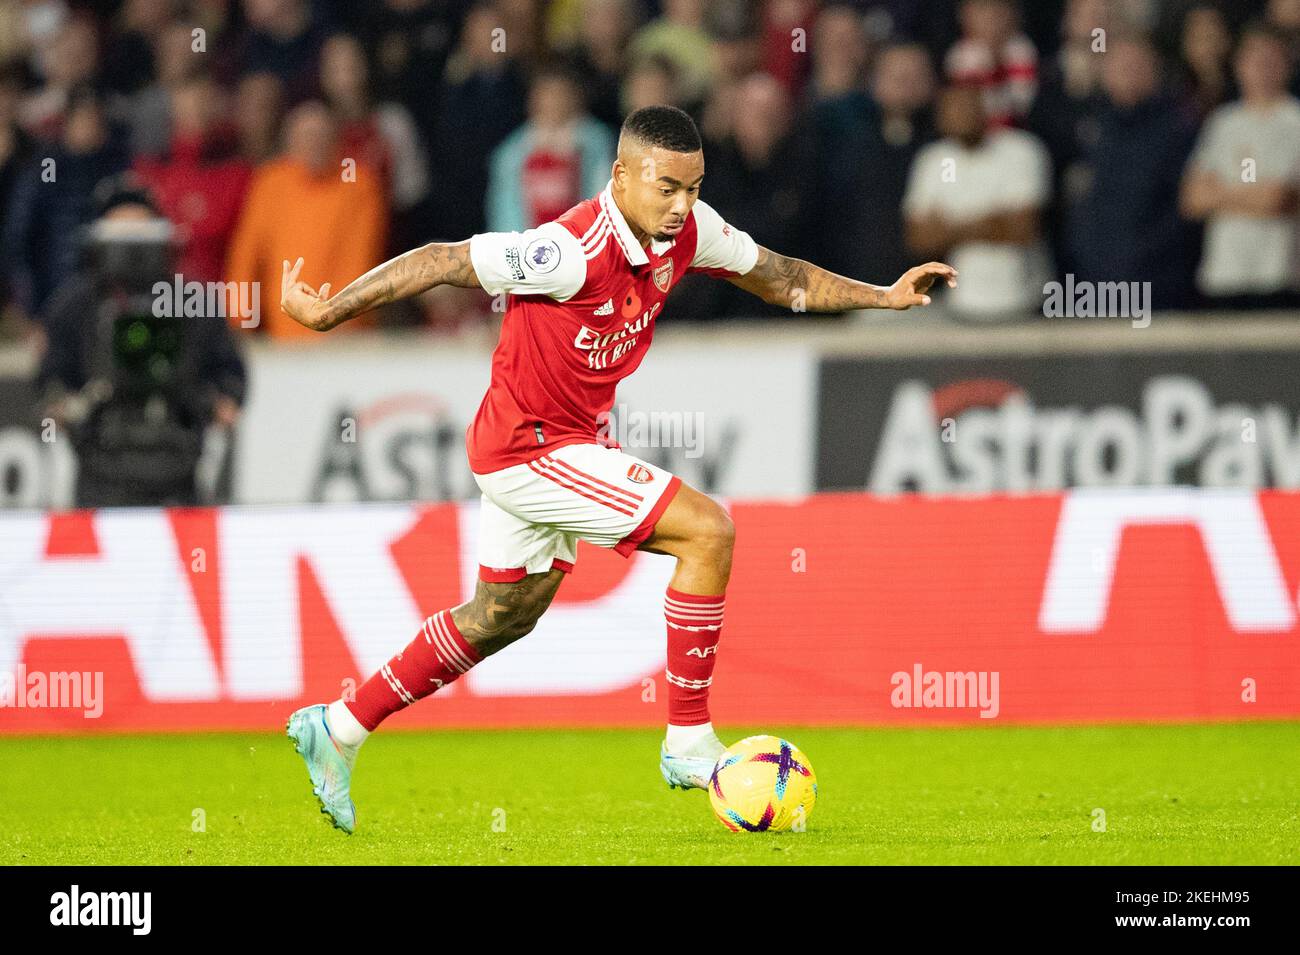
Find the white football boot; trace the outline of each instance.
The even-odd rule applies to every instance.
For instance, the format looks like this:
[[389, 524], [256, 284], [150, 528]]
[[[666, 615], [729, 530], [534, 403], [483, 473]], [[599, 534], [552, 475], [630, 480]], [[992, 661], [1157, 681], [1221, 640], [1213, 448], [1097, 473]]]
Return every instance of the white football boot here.
[[668, 753], [666, 741], [661, 744], [660, 766], [661, 774], [671, 789], [707, 789], [716, 763], [726, 748], [716, 734], [710, 734], [693, 743], [680, 753]]

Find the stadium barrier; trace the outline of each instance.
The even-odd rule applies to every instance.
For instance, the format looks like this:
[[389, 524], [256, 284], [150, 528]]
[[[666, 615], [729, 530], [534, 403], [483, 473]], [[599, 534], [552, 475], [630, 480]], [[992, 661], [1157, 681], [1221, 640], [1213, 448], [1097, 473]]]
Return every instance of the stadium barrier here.
[[[1124, 321], [1049, 321], [993, 328], [959, 327], [908, 313], [856, 323], [803, 321], [660, 327], [649, 358], [619, 389], [610, 429], [613, 439], [706, 492], [733, 498], [798, 497], [817, 490], [943, 493], [1041, 492], [1092, 486], [1227, 486], [1300, 489], [1300, 401], [1292, 371], [1300, 361], [1300, 325], [1292, 315], [1156, 315], [1147, 328]], [[201, 470], [202, 488], [231, 488], [231, 496], [208, 496], [209, 503], [290, 504], [335, 501], [464, 501], [478, 497], [465, 457], [462, 438], [486, 388], [492, 337], [486, 333], [453, 340], [417, 334], [324, 336], [308, 346], [247, 341], [249, 396], [233, 447], [213, 428]], [[0, 352], [0, 507], [70, 507], [76, 461], [64, 433], [43, 422], [29, 383], [36, 356], [13, 347]]]
[[[1300, 493], [1186, 490], [1109, 491], [980, 498], [823, 494], [796, 501], [734, 501], [738, 546], [713, 694], [713, 717], [725, 724], [966, 724], [1279, 718], [1300, 716], [1300, 659], [1296, 652], [1300, 546]], [[278, 728], [293, 708], [347, 693], [418, 633], [424, 616], [462, 601], [475, 584], [476, 504], [340, 504], [311, 506], [0, 512], [0, 733]], [[435, 696], [392, 718], [398, 726], [656, 725], [664, 716], [662, 593], [672, 567], [670, 559], [637, 553], [630, 561], [584, 544], [578, 564], [536, 631]]]

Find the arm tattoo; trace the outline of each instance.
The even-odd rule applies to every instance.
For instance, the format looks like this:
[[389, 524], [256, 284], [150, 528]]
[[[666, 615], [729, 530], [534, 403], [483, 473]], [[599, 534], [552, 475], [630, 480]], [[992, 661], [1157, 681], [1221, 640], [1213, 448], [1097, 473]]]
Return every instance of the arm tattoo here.
[[409, 251], [385, 262], [356, 279], [329, 300], [327, 313], [332, 327], [378, 306], [418, 294], [437, 285], [452, 285], [460, 287], [477, 287], [478, 283], [470, 258], [468, 241], [459, 243], [431, 243]]
[[453, 620], [463, 636], [481, 654], [486, 656], [496, 652], [531, 631], [537, 620], [548, 607], [564, 576], [558, 569], [547, 572], [527, 575], [514, 583], [489, 583], [479, 580], [473, 599], [451, 611]]
[[734, 284], [758, 296], [768, 303], [785, 306], [797, 311], [840, 311], [851, 309], [885, 307], [886, 288], [854, 280], [828, 271], [803, 260], [786, 257], [760, 246], [755, 266], [747, 274], [728, 279]]

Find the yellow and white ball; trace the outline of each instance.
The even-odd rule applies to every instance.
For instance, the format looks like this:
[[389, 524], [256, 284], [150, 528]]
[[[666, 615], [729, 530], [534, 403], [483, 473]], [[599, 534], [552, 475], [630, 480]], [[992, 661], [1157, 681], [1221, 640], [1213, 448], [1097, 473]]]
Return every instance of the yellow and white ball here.
[[807, 757], [792, 743], [774, 736], [760, 735], [742, 739], [724, 752], [715, 766], [709, 785], [709, 797], [715, 813], [724, 826], [735, 832], [779, 831], [802, 827], [811, 813], [817, 796], [816, 776]]

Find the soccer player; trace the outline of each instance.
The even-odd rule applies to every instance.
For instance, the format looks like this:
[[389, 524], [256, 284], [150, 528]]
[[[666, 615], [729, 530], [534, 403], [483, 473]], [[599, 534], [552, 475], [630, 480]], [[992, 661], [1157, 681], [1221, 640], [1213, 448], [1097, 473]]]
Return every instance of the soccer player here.
[[532, 630], [575, 562], [579, 539], [629, 555], [637, 549], [677, 558], [666, 596], [668, 721], [659, 770], [670, 787], [705, 788], [723, 745], [711, 726], [708, 703], [731, 565], [734, 531], [726, 510], [679, 478], [602, 440], [604, 416], [613, 405], [617, 383], [637, 369], [651, 343], [655, 321], [673, 285], [691, 271], [724, 278], [767, 302], [815, 312], [868, 308], [904, 309], [931, 303], [927, 292], [937, 278], [955, 287], [956, 271], [936, 261], [912, 268], [888, 288], [856, 281], [760, 247], [698, 198], [705, 169], [700, 137], [691, 117], [677, 108], [653, 105], [630, 114], [622, 126], [612, 177], [603, 192], [536, 228], [517, 233], [481, 233], [459, 243], [430, 243], [383, 263], [330, 297], [327, 284], [317, 291], [298, 279], [304, 262], [284, 263], [281, 306], [305, 327], [324, 332], [379, 305], [446, 284], [509, 295], [500, 337], [492, 358], [490, 386], [467, 433], [468, 462], [482, 492], [476, 593], [466, 603], [428, 616], [415, 638], [357, 690], [354, 699], [304, 707], [290, 716], [288, 734], [305, 760], [322, 809], [337, 827], [352, 833], [357, 813], [348, 793], [358, 748], [387, 716], [436, 691]]

